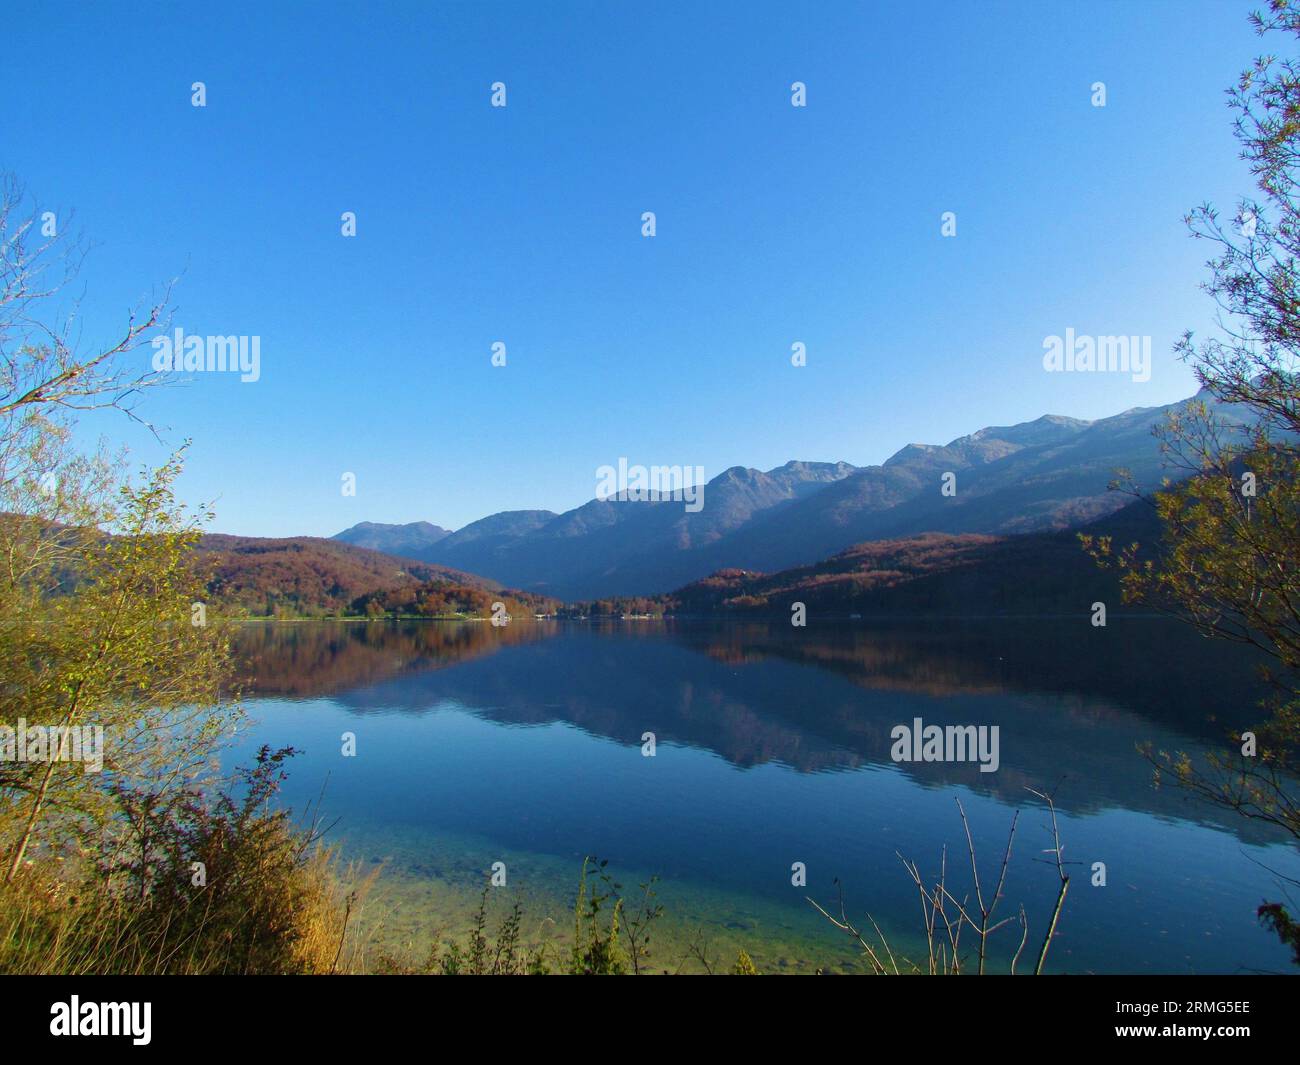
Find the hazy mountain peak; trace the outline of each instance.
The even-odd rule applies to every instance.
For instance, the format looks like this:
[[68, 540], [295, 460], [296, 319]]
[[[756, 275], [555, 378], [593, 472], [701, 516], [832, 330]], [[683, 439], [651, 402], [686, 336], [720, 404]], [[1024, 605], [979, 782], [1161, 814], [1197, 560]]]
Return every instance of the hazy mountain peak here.
[[725, 485], [750, 485], [761, 479], [770, 476], [755, 468], [736, 465], [724, 470], [709, 482], [707, 486], [716, 488]]
[[943, 446], [921, 443], [909, 443], [901, 448], [887, 459], [882, 465], [886, 467], [897, 465], [922, 456], [930, 456], [943, 450]]
[[403, 530], [428, 535], [449, 535], [450, 531], [426, 521], [421, 520], [408, 523], [396, 524], [377, 523], [368, 521], [362, 521], [334, 536], [333, 539], [345, 539], [350, 534], [358, 534], [389, 530]]
[[785, 472], [805, 474], [825, 474], [832, 477], [843, 477], [855, 471], [857, 467], [844, 461], [826, 462], [799, 460], [790, 460], [782, 466], [766, 471], [770, 474]]
[[365, 521], [357, 524], [335, 535], [332, 539], [402, 557], [419, 558], [434, 545], [450, 535], [450, 531], [425, 521], [419, 521], [403, 524], [386, 524]]
[[947, 446], [956, 447], [966, 442], [986, 442], [996, 440], [1023, 447], [1060, 443], [1091, 427], [1094, 422], [1058, 415], [1045, 415], [1033, 420], [1009, 426], [996, 426], [986, 427], [966, 436], [953, 441]]
[[1047, 414], [1031, 421], [1008, 426], [982, 428], [971, 435], [972, 439], [982, 439], [992, 437], [1013, 442], [1050, 436], [1063, 436], [1084, 430], [1094, 424], [1092, 421], [1060, 415]]
[[486, 542], [524, 535], [547, 525], [560, 516], [550, 510], [513, 510], [495, 513], [466, 525], [439, 543], [439, 547], [444, 551], [452, 549], [457, 546], [475, 542]]
[[1063, 443], [1093, 426], [1095, 422], [1059, 415], [1047, 414], [1033, 420], [1008, 426], [988, 426], [952, 440], [945, 445], [918, 443], [908, 444], [885, 461], [884, 466], [890, 467], [921, 459], [927, 459], [948, 453], [980, 463], [997, 460], [1015, 449]]

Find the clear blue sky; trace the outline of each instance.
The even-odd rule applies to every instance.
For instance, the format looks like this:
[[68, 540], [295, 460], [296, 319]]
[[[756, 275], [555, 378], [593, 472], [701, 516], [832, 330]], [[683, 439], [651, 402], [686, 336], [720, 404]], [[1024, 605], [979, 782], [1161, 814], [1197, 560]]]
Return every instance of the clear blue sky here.
[[[1188, 238], [1180, 217], [1207, 198], [1226, 208], [1252, 187], [1233, 140], [1223, 91], [1265, 44], [1247, 27], [1248, 3], [806, 4], [760, 3], [231, 4], [17, 4], [0, 16], [6, 46], [0, 73], [0, 167], [17, 173], [44, 209], [75, 210], [78, 226], [97, 246], [82, 272], [86, 341], [115, 336], [125, 308], [177, 273], [174, 323], [194, 334], [259, 334], [262, 379], [253, 385], [207, 375], [151, 395], [144, 413], [194, 442], [183, 488], [190, 501], [216, 500], [219, 532], [330, 535], [357, 521], [429, 520], [452, 528], [501, 509], [569, 509], [594, 495], [596, 468], [626, 455], [634, 463], [774, 467], [792, 458], [877, 463], [910, 441], [943, 442], [970, 430], [1057, 413], [1092, 418], [1188, 396], [1194, 381], [1169, 350], [1183, 328], [1208, 326], [1203, 245]], [[1153, 336], [1152, 379], [1043, 372], [1043, 337], [1064, 332]], [[163, 454], [146, 433], [121, 419], [94, 423], [146, 462]], [[358, 237], [340, 236], [341, 212], [357, 212]], [[940, 237], [941, 212], [957, 212], [958, 236]], [[489, 85], [506, 82], [508, 107], [491, 108]], [[790, 107], [790, 84], [807, 83], [808, 107]], [[641, 212], [657, 212], [658, 236], [641, 237]], [[208, 107], [191, 107], [191, 82], [206, 82]], [[490, 366], [490, 344], [507, 343], [508, 366]], [[356, 499], [338, 491], [344, 470], [358, 474]], [[1106, 82], [1107, 107], [1090, 106], [1092, 82]], [[792, 342], [807, 344], [808, 366], [790, 366]]]

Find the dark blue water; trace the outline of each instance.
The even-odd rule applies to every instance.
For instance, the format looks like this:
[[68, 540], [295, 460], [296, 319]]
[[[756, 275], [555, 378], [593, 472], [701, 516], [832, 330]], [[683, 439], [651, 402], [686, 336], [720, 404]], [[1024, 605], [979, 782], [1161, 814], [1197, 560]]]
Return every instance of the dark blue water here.
[[[850, 916], [863, 925], [869, 911], [897, 952], [924, 958], [918, 897], [898, 855], [935, 876], [946, 845], [949, 889], [960, 899], [971, 889], [959, 799], [968, 817], [986, 891], [996, 878], [1013, 812], [1021, 811], [1000, 915], [1028, 914], [1028, 955], [1036, 955], [1059, 885], [1047, 808], [1028, 789], [1054, 793], [1071, 884], [1049, 971], [1286, 971], [1288, 954], [1255, 920], [1261, 901], [1285, 898], [1284, 876], [1300, 877], [1300, 857], [1290, 844], [1167, 783], [1158, 788], [1140, 745], [1199, 753], [1224, 746], [1228, 730], [1258, 718], [1249, 662], [1166, 621], [1127, 620], [1096, 631], [1084, 621], [967, 622], [905, 627], [626, 622], [612, 624], [308, 623], [244, 626], [239, 640], [255, 680], [248, 708], [255, 723], [236, 753], [245, 759], [259, 743], [301, 748], [283, 797], [298, 809], [319, 799], [345, 855], [364, 867], [383, 865], [379, 938], [411, 944], [464, 919], [493, 862], [505, 862], [510, 895], [524, 903], [536, 935], [565, 935], [582, 857], [604, 857], [628, 886], [657, 874], [667, 914], [657, 964], [674, 969], [693, 937], [703, 937], [720, 958], [743, 946], [763, 968], [803, 971], [853, 968], [859, 953], [804, 900], [836, 903], [842, 885]], [[895, 763], [890, 729], [919, 717], [926, 723], [999, 726], [1000, 768], [987, 774], [971, 763]], [[993, 952], [1003, 968], [1022, 935], [1018, 924], [999, 932]], [[796, 861], [807, 867], [807, 888], [791, 885]], [[356, 757], [341, 755], [343, 733], [356, 735]], [[655, 757], [641, 753], [646, 731], [657, 737]], [[1106, 886], [1093, 886], [1095, 862], [1105, 863]]]

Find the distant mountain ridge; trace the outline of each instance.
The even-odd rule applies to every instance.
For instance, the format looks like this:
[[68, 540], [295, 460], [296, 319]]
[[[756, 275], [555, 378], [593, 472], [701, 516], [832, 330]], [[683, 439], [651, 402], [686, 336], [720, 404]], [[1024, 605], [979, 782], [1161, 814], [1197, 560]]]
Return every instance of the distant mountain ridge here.
[[424, 521], [418, 521], [406, 524], [395, 525], [367, 522], [362, 522], [331, 537], [335, 540], [401, 557], [418, 558], [419, 554], [451, 535], [451, 531]]
[[[1051, 414], [1017, 425], [988, 427], [941, 445], [907, 444], [879, 466], [856, 467], [846, 462], [792, 462], [768, 471], [732, 466], [705, 484], [702, 510], [688, 513], [681, 502], [594, 500], [560, 515], [547, 511], [511, 511], [492, 515], [405, 553], [409, 557], [487, 576], [509, 586], [568, 599], [662, 594], [727, 568], [773, 572], [818, 562], [859, 543], [910, 537], [924, 533], [1005, 535], [1060, 530], [1087, 524], [1120, 508], [1128, 499], [1107, 489], [1118, 469], [1127, 469], [1139, 483], [1156, 484], [1165, 471], [1152, 427], [1183, 402], [1162, 407], [1136, 408], [1094, 422]], [[945, 473], [955, 475], [955, 495], [940, 492]], [[365, 526], [369, 530], [390, 530], [397, 537], [411, 526]], [[359, 525], [338, 536], [357, 537]]]

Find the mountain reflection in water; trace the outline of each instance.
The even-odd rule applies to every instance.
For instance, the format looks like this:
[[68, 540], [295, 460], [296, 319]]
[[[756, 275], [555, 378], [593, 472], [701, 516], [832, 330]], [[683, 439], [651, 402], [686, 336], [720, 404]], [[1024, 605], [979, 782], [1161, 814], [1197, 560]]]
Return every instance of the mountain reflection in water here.
[[[1004, 846], [1011, 809], [1042, 809], [1027, 789], [1055, 793], [1077, 881], [1063, 925], [1057, 968], [1176, 971], [1285, 967], [1285, 954], [1254, 921], [1254, 906], [1278, 892], [1276, 870], [1299, 871], [1295, 853], [1265, 827], [1196, 801], [1177, 786], [1156, 787], [1141, 745], [1193, 754], [1225, 748], [1229, 731], [1258, 721], [1262, 689], [1242, 648], [1205, 640], [1169, 620], [1124, 618], [1096, 630], [1084, 619], [964, 621], [905, 625], [673, 622], [359, 623], [250, 623], [239, 626], [237, 642], [254, 729], [246, 743], [292, 744], [308, 751], [291, 772], [291, 801], [306, 801], [329, 779], [327, 813], [340, 817], [353, 854], [402, 855], [422, 875], [473, 883], [499, 851], [540, 881], [547, 862], [557, 899], [588, 852], [700, 894], [676, 899], [696, 915], [764, 955], [764, 936], [815, 937], [846, 952], [789, 882], [792, 860], [808, 860], [810, 893], [825, 896], [837, 877], [900, 937], [914, 925], [915, 899], [896, 860], [899, 852], [927, 864], [962, 839], [952, 797], [962, 797], [984, 860]], [[1000, 768], [984, 774], [974, 762], [893, 762], [891, 730], [916, 718], [933, 725], [999, 726]], [[1049, 865], [1035, 861], [1047, 841], [1022, 817], [1020, 869], [1007, 885], [1031, 912], [1054, 894]], [[364, 757], [339, 760], [337, 736], [354, 730]], [[1108, 862], [1110, 886], [1091, 889], [1088, 868], [1095, 859]], [[647, 731], [659, 745], [654, 760], [640, 757]]]

